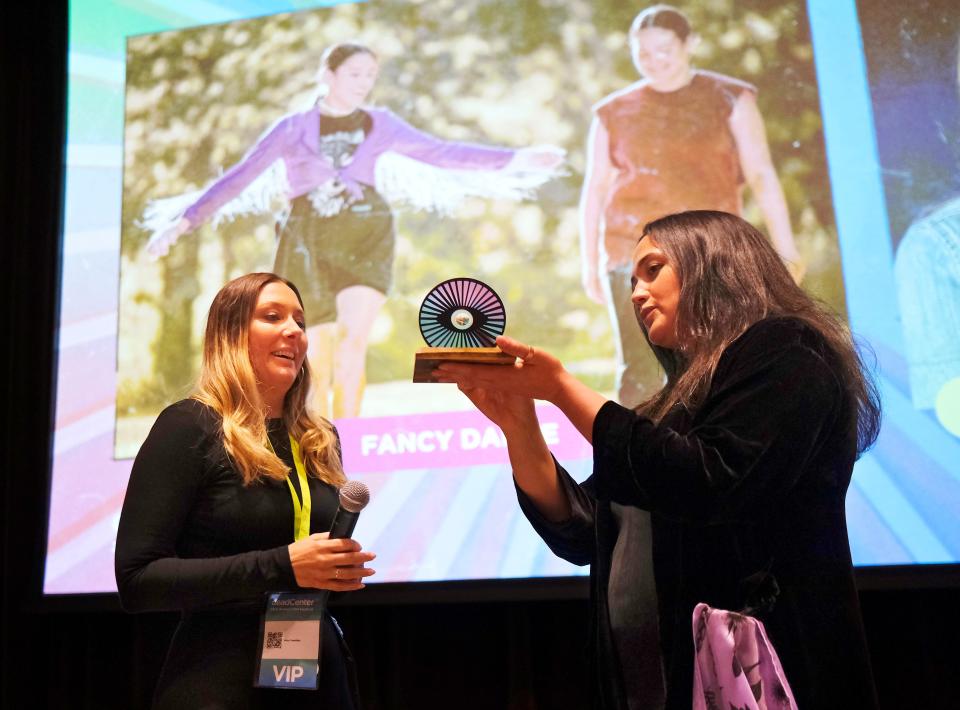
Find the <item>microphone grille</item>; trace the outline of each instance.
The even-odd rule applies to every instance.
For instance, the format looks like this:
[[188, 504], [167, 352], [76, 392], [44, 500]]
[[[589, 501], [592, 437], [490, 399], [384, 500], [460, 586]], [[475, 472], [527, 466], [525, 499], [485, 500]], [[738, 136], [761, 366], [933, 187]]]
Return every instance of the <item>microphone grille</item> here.
[[368, 487], [364, 483], [357, 481], [348, 481], [340, 488], [339, 495], [340, 506], [351, 513], [358, 513], [369, 503], [370, 495]]

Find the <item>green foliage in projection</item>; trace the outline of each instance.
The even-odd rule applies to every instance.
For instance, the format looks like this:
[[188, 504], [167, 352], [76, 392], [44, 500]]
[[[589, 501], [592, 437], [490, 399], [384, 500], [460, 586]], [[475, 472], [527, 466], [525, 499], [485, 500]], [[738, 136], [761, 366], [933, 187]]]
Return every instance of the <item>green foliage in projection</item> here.
[[[268, 215], [241, 219], [213, 229], [209, 224], [182, 238], [166, 258], [152, 263], [143, 251], [148, 235], [136, 224], [149, 200], [199, 189], [240, 159], [267, 128], [287, 112], [310, 106], [316, 97], [317, 64], [325, 46], [355, 38], [377, 51], [382, 71], [371, 102], [389, 108], [416, 127], [443, 138], [517, 147], [545, 142], [567, 150], [567, 175], [541, 188], [536, 201], [517, 202], [471, 199], [449, 218], [396, 206], [398, 242], [393, 290], [373, 332], [367, 362], [367, 382], [410, 381], [413, 351], [423, 345], [416, 323], [420, 300], [438, 281], [466, 275], [491, 283], [507, 307], [507, 333], [552, 350], [594, 387], [612, 389], [614, 348], [605, 311], [586, 297], [580, 284], [578, 201], [585, 160], [585, 141], [594, 102], [638, 79], [627, 49], [627, 28], [639, 7], [614, 0], [549, 0], [512, 2], [433, 0], [426, 2], [372, 2], [129, 38], [127, 68], [118, 413], [133, 416], [153, 411], [181, 394], [196, 372], [204, 315], [214, 293], [229, 277], [271, 267], [275, 242], [273, 219]], [[806, 287], [839, 311], [844, 305], [812, 54], [803, 1], [705, 0], [684, 5], [700, 38], [694, 64], [748, 81], [756, 86], [773, 157], [786, 194], [797, 242], [809, 265]], [[762, 227], [758, 210], [747, 193], [746, 216]]]

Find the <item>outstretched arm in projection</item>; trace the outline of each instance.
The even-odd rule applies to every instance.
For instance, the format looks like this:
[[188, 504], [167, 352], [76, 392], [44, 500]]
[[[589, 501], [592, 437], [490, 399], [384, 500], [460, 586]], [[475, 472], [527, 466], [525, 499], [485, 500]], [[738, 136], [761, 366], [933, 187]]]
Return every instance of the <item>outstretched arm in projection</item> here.
[[[374, 156], [376, 169], [371, 172], [373, 177], [361, 181], [371, 185], [392, 204], [450, 215], [468, 197], [519, 201], [533, 197], [535, 190], [558, 174], [565, 152], [556, 146], [538, 145], [518, 149], [442, 139], [416, 128], [389, 111], [379, 109], [372, 112], [375, 130], [358, 154], [358, 161]], [[344, 172], [357, 173], [356, 161]]]
[[190, 231], [191, 227], [190, 222], [186, 219], [182, 217], [172, 226], [159, 233], [155, 234], [150, 238], [146, 247], [148, 252], [152, 257], [157, 258], [166, 255], [174, 244], [178, 241], [180, 237]]
[[[140, 225], [152, 233], [146, 247], [147, 252], [154, 258], [165, 256], [178, 239], [210, 218], [230, 217], [247, 212], [267, 211], [275, 199], [288, 197], [289, 190], [282, 161], [295, 127], [290, 117], [286, 117], [267, 130], [242, 159], [222, 176], [202, 190], [153, 201], [149, 204]], [[218, 211], [234, 201], [228, 214], [219, 215]], [[256, 181], [258, 189], [250, 188]]]

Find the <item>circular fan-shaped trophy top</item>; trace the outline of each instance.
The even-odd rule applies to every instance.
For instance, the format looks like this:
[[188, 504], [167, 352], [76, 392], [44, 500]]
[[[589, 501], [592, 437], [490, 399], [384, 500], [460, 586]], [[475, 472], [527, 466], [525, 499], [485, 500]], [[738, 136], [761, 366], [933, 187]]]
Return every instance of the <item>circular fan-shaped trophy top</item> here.
[[475, 278], [460, 277], [447, 280], [434, 287], [423, 300], [419, 314], [419, 324], [422, 335], [428, 346], [454, 348], [493, 347], [497, 336], [504, 333], [506, 316], [503, 302], [491, 287]]

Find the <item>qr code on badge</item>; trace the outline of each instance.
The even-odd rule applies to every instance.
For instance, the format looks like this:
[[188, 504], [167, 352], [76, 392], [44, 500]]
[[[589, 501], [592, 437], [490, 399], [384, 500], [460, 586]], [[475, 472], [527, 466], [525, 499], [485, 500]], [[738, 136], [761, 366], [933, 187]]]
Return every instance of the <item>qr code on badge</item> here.
[[269, 649], [279, 649], [282, 647], [283, 635], [282, 631], [271, 632], [267, 631], [266, 648]]

